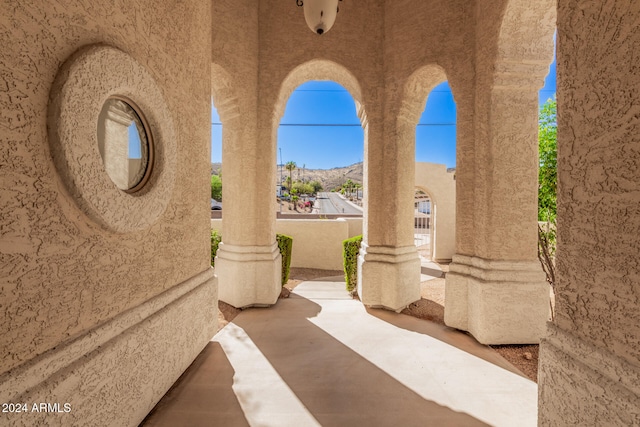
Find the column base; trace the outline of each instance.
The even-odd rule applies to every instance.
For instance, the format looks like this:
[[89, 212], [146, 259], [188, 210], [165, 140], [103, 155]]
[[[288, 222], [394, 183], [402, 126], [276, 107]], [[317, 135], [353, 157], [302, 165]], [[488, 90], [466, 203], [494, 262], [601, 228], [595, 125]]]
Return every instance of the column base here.
[[275, 304], [281, 292], [281, 256], [276, 242], [271, 246], [239, 246], [220, 243], [215, 260], [215, 274], [218, 281], [219, 299], [237, 308], [242, 308], [254, 306], [270, 306]]
[[550, 290], [544, 274], [538, 261], [496, 261], [460, 255], [454, 255], [450, 269], [446, 276], [445, 293], [445, 312], [444, 319], [445, 325], [470, 332], [481, 344], [537, 344], [544, 335], [546, 323], [550, 313]]
[[358, 281], [357, 290], [362, 303], [368, 306], [383, 308], [399, 312], [412, 303], [420, 299], [420, 260], [415, 246], [395, 248], [375, 246], [367, 246], [363, 241], [358, 258]]

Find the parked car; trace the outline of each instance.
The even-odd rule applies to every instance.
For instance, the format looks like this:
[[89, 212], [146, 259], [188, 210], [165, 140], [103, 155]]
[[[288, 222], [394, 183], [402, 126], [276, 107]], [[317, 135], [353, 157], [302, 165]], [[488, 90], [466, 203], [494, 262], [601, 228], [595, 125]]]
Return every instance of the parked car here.
[[222, 203], [215, 200], [216, 199], [211, 198], [211, 210], [222, 210]]

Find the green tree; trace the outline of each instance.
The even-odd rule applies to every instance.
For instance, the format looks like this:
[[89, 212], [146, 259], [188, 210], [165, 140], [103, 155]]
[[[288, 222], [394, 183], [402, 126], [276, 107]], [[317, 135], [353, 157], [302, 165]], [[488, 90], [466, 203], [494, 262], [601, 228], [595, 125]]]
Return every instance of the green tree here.
[[317, 181], [311, 181], [309, 184], [313, 189], [312, 193], [314, 194], [323, 190], [323, 187], [321, 183]]
[[293, 183], [292, 174], [293, 170], [295, 170], [297, 166], [295, 162], [294, 161], [290, 161], [285, 164], [285, 168], [289, 171], [289, 189], [291, 190]]
[[355, 184], [351, 179], [347, 179], [347, 180], [343, 185], [343, 189], [344, 189], [347, 196], [348, 197], [352, 197]]
[[[547, 280], [555, 295], [555, 264], [556, 242], [556, 210], [557, 188], [557, 110], [556, 101], [549, 99], [541, 108], [539, 116], [539, 131], [538, 135], [539, 153], [538, 220], [546, 222], [544, 226], [538, 226], [538, 256]], [[554, 319], [554, 308], [550, 301], [552, 322]]]
[[356, 195], [356, 199], [359, 200], [360, 196], [359, 198], [360, 191], [362, 188], [362, 184], [358, 183], [356, 183], [355, 186]]
[[538, 219], [541, 221], [546, 221], [555, 222], [556, 214], [557, 172], [557, 122], [556, 118], [557, 110], [556, 101], [549, 99], [541, 108], [539, 116], [539, 132], [538, 136], [539, 144], [539, 164]]
[[218, 201], [222, 201], [222, 183], [221, 178], [217, 175], [212, 175], [211, 178], [211, 198], [212, 198]]

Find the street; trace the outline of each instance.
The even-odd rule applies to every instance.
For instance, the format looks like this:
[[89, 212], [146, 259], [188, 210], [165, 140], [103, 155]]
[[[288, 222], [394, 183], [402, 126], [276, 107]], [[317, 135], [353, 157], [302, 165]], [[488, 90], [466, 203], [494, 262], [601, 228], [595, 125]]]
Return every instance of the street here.
[[325, 214], [338, 214], [342, 213], [351, 214], [362, 214], [362, 209], [353, 205], [342, 198], [338, 193], [332, 192], [319, 192], [314, 207], [318, 209], [318, 213]]

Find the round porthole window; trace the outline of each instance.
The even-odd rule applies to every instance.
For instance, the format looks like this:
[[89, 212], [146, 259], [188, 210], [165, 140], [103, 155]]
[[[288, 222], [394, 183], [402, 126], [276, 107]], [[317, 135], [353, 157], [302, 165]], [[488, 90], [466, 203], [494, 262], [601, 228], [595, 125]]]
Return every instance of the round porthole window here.
[[125, 52], [102, 44], [82, 47], [62, 65], [51, 88], [47, 125], [51, 155], [62, 183], [68, 191], [59, 193], [63, 197], [68, 196], [87, 217], [106, 229], [114, 232], [125, 233], [146, 229], [156, 222], [164, 213], [171, 200], [175, 183], [177, 158], [177, 140], [172, 117], [159, 87], [146, 68]]
[[148, 180], [152, 166], [153, 155], [151, 134], [143, 115], [131, 100], [121, 97], [111, 97], [104, 103], [98, 119], [97, 140], [105, 171], [118, 189], [130, 193], [140, 190]]

